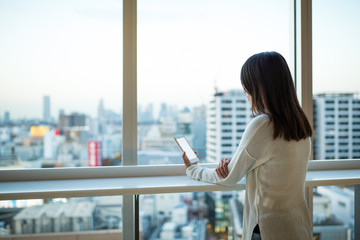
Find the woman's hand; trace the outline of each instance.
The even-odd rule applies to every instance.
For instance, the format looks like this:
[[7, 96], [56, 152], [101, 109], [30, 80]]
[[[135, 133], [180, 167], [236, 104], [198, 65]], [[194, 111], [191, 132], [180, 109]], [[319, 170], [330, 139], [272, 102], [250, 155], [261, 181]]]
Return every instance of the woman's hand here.
[[[194, 165], [198, 163], [198, 162], [191, 163], [187, 156], [186, 157], [186, 153], [184, 151], [182, 156], [184, 163], [186, 167], [187, 168], [192, 165]], [[195, 152], [195, 153], [198, 157], [197, 152]]]
[[228, 164], [230, 163], [231, 159], [223, 159], [223, 161], [222, 159], [218, 165], [215, 170], [218, 175], [223, 178], [226, 178], [227, 177], [229, 173], [228, 168]]

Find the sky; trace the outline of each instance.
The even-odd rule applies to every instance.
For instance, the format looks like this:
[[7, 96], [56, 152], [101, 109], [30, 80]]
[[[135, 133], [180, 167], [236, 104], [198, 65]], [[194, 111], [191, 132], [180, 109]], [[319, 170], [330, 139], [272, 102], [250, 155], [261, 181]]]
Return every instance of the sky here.
[[[49, 95], [51, 99], [51, 116], [56, 117], [62, 108], [66, 113], [77, 112], [84, 113], [96, 117], [99, 101], [103, 98], [105, 107], [120, 113], [122, 101], [122, 1], [58, 0], [0, 0], [0, 117], [8, 110], [13, 118], [42, 118], [42, 100], [44, 95]], [[218, 90], [241, 89], [240, 79], [240, 69], [245, 60], [253, 54], [264, 51], [279, 51], [289, 62], [290, 48], [290, 8], [288, 0], [269, 1], [265, 0], [248, 1], [230, 0], [138, 0], [138, 41], [137, 52], [138, 102], [142, 105], [165, 102], [172, 105], [194, 107], [207, 103], [216, 86]], [[358, 65], [360, 30], [360, 0], [318, 0], [313, 2], [313, 65], [314, 93], [329, 92], [360, 91], [360, 69]]]

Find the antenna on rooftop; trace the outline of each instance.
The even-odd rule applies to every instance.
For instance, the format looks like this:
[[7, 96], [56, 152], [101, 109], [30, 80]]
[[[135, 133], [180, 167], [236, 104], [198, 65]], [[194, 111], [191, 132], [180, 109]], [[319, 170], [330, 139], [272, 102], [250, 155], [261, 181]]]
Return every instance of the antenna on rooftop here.
[[216, 95], [218, 92], [218, 88], [216, 83], [217, 83], [216, 79], [214, 79], [214, 90]]

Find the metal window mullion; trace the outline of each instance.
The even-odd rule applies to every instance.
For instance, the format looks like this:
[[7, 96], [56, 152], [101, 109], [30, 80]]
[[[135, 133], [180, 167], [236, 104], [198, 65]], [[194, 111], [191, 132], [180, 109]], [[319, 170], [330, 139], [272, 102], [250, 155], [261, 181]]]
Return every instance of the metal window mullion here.
[[123, 31], [123, 130], [122, 128], [123, 134], [123, 165], [137, 165], [137, 57], [137, 46], [136, 9], [136, 0], [124, 0], [123, 5], [123, 18], [124, 22]]
[[[137, 0], [123, 0], [123, 123], [122, 128], [123, 134], [122, 155], [123, 165], [137, 165]], [[123, 235], [122, 239], [127, 239], [132, 240], [138, 237], [134, 230], [137, 229], [136, 217], [135, 219], [136, 212], [134, 199], [136, 198], [132, 195], [125, 195], [123, 198]]]
[[[295, 56], [294, 58], [295, 66], [295, 81], [297, 93], [300, 103], [313, 129], [313, 107], [312, 68], [312, 0], [294, 0], [293, 5], [294, 3], [295, 8], [294, 15], [295, 22], [294, 29], [294, 38], [295, 48], [294, 52]], [[310, 159], [313, 159], [313, 153], [312, 153]]]
[[358, 184], [354, 186], [354, 223], [354, 239], [356, 240], [360, 240], [360, 184]]
[[312, 0], [302, 0], [301, 3], [301, 46], [302, 44], [301, 52], [301, 56], [302, 66], [301, 70], [302, 76], [301, 84], [302, 88], [302, 105], [305, 112], [313, 128], [313, 100], [312, 93], [313, 95], [312, 88], [312, 55]]
[[300, 101], [301, 105], [311, 124], [313, 125], [313, 111], [312, 88], [312, 0], [294, 0], [295, 9], [295, 26], [294, 37], [296, 46], [295, 47], [295, 59], [296, 64], [295, 69], [296, 75], [295, 75], [298, 97]]
[[[312, 127], [314, 126], [313, 121], [313, 107], [312, 78], [312, 0], [293, 0], [294, 10], [294, 22], [295, 20], [293, 35], [294, 33], [294, 68], [294, 74], [297, 93], [301, 105]], [[306, 186], [306, 196], [311, 223], [313, 229], [313, 186]], [[313, 159], [313, 154], [311, 154], [311, 159]]]

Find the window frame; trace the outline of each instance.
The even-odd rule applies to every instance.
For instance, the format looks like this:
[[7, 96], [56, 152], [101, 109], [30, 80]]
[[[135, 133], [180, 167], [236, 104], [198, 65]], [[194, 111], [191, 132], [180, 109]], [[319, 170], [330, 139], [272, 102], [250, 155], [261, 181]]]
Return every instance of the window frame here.
[[[123, 136], [123, 165], [137, 165], [137, 0], [123, 0]], [[292, 15], [293, 22], [291, 26], [291, 35], [290, 40], [292, 56], [289, 64], [292, 71], [298, 96], [300, 103], [312, 126], [313, 126], [313, 104], [312, 81], [312, 0], [288, 0], [291, 2], [290, 11]], [[57, 175], [53, 175], [54, 169], [41, 169], [35, 171], [42, 173], [37, 179], [45, 178], [60, 179], [86, 178], [90, 179], [104, 176], [108, 177], [117, 174], [117, 169], [123, 167], [88, 168], [56, 169]], [[134, 217], [134, 212], [136, 207], [135, 200], [136, 196], [123, 196], [123, 239], [135, 239], [135, 234], [133, 230], [137, 228]], [[16, 170], [20, 173], [5, 179], [8, 181], [15, 180], [19, 181], [27, 178], [31, 175], [35, 175], [34, 170], [28, 170]], [[312, 212], [312, 204], [308, 208]], [[311, 198], [312, 194], [306, 197]], [[339, 163], [339, 169], [341, 164]]]

